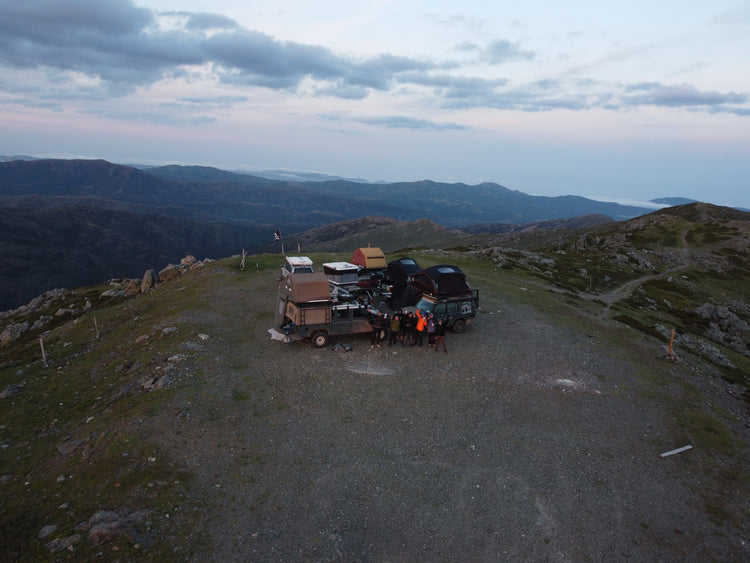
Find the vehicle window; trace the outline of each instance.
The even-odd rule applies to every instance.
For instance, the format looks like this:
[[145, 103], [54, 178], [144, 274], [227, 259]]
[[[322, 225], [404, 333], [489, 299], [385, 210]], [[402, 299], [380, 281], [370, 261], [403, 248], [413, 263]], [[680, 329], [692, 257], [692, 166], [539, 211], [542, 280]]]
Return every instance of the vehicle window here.
[[445, 314], [446, 312], [446, 304], [436, 304], [434, 308], [433, 312], [435, 316], [440, 316]]
[[452, 315], [457, 313], [458, 309], [458, 303], [454, 302], [450, 302], [445, 304], [446, 306], [446, 310], [447, 314]]
[[363, 308], [353, 309], [353, 317], [356, 318], [361, 318], [366, 317], [366, 312]]

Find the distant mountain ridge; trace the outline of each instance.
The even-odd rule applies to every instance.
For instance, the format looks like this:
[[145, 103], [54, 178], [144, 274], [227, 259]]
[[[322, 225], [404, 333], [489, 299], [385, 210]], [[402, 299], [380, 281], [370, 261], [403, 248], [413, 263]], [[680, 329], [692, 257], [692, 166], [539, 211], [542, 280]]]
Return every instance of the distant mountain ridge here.
[[[320, 182], [294, 182], [277, 180], [200, 166], [168, 166], [144, 169], [97, 160], [37, 159], [22, 157], [0, 163], [0, 257], [4, 264], [0, 278], [0, 309], [17, 306], [53, 287], [97, 283], [105, 276], [132, 276], [192, 254], [201, 258], [226, 256], [242, 252], [278, 252], [271, 233], [280, 228], [288, 245], [313, 243], [307, 231], [353, 221], [352, 229], [362, 231], [357, 240], [402, 247], [457, 243], [465, 236], [455, 228], [467, 228], [470, 232], [503, 232], [501, 224], [528, 225], [586, 215], [620, 219], [642, 215], [651, 210], [569, 196], [551, 198], [524, 194], [490, 182], [474, 186], [427, 181], [375, 184], [336, 180]], [[388, 218], [401, 223], [377, 226], [370, 217]]]

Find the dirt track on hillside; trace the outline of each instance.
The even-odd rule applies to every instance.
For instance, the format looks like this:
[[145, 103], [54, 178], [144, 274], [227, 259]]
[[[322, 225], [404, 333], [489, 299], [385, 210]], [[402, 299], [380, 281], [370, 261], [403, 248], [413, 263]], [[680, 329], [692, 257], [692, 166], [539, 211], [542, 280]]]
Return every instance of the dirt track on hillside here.
[[[173, 515], [176, 533], [181, 535], [187, 559], [195, 561], [471, 561], [740, 560], [750, 558], [746, 489], [731, 489], [712, 478], [726, 460], [696, 449], [663, 459], [658, 454], [690, 443], [690, 435], [674, 426], [674, 410], [690, 383], [703, 380], [694, 365], [657, 361], [653, 342], [635, 338], [626, 349], [613, 349], [602, 336], [607, 321], [592, 318], [583, 332], [554, 322], [527, 304], [483, 292], [480, 317], [463, 335], [447, 334], [448, 354], [428, 348], [370, 347], [367, 336], [339, 339], [354, 346], [348, 353], [314, 349], [305, 343], [283, 344], [269, 339], [273, 285], [270, 272], [259, 272], [249, 285], [231, 280], [237, 273], [205, 270], [202, 308], [181, 313], [176, 322], [187, 328], [197, 321], [214, 327], [206, 342], [185, 342], [188, 352], [172, 405], [152, 422], [173, 460], [196, 476], [189, 499]], [[724, 393], [718, 382], [705, 388], [706, 400], [729, 412], [745, 408], [741, 401]], [[541, 303], [543, 288], [529, 288], [527, 303]], [[748, 445], [748, 427], [741, 423], [734, 428]]]

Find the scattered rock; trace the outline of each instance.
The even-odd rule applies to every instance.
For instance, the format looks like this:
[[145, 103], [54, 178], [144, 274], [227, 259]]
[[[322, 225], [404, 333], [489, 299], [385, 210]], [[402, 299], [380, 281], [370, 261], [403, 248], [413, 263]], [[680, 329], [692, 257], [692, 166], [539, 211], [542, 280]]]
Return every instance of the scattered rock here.
[[158, 273], [160, 282], [167, 282], [175, 279], [181, 276], [183, 272], [179, 268], [172, 264], [170, 264], [167, 266]]
[[48, 525], [43, 527], [39, 532], [37, 538], [39, 539], [43, 539], [55, 532], [57, 531], [57, 525], [53, 524], [52, 525]]
[[149, 290], [154, 288], [158, 281], [158, 276], [153, 269], [150, 269], [145, 272], [141, 282], [141, 292], [145, 292]]
[[123, 291], [123, 296], [131, 296], [140, 293], [141, 287], [141, 280], [135, 279], [131, 279]]
[[46, 547], [50, 553], [53, 553], [67, 549], [72, 551], [72, 545], [82, 537], [78, 534], [74, 534], [65, 538], [61, 538], [55, 539], [47, 543]]
[[131, 544], [143, 543], [143, 540], [137, 531], [134, 526], [145, 518], [149, 512], [145, 510], [141, 510], [122, 514], [115, 511], [100, 510], [94, 514], [86, 521], [78, 525], [77, 529], [88, 533], [88, 537], [91, 544], [96, 546], [112, 542], [122, 536], [126, 538]]
[[65, 456], [72, 454], [81, 444], [81, 442], [71, 440], [58, 445], [57, 448], [58, 452]]
[[112, 288], [101, 293], [100, 296], [100, 300], [101, 298], [114, 297], [121, 297], [125, 294], [124, 290], [119, 290]]
[[20, 387], [13, 385], [11, 385], [1, 392], [0, 393], [0, 399], [3, 399], [11, 396], [21, 391]]
[[156, 374], [148, 376], [140, 382], [142, 388], [147, 391], [154, 391], [162, 389], [167, 386], [172, 382], [172, 378], [167, 374]]
[[24, 322], [22, 323], [12, 324], [6, 327], [0, 335], [0, 345], [4, 345], [14, 341], [21, 337], [23, 333], [29, 330], [30, 326], [29, 322]]
[[702, 319], [708, 322], [708, 329], [703, 334], [715, 343], [723, 345], [745, 355], [750, 356], [747, 344], [750, 340], [750, 325], [727, 307], [723, 305], [713, 305], [706, 303], [698, 307], [693, 311]]
[[40, 328], [51, 320], [53, 319], [53, 316], [43, 315], [36, 320], [31, 327], [31, 330], [35, 330], [39, 328]]
[[56, 312], [54, 316], [59, 317], [67, 315], [72, 315], [76, 313], [76, 309], [66, 308], [59, 308]]

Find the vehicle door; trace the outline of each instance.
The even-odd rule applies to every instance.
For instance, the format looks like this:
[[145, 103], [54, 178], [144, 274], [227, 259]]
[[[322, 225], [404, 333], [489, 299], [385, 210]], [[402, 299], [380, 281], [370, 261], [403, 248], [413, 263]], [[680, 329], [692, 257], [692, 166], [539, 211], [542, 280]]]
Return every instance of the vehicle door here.
[[332, 312], [332, 328], [331, 332], [334, 334], [347, 334], [351, 333], [352, 325], [352, 310], [348, 307], [335, 307]]
[[444, 323], [447, 323], [448, 319], [446, 308], [446, 303], [437, 303], [434, 307], [432, 312], [435, 320], [443, 319]]
[[457, 302], [448, 302], [444, 304], [445, 308], [445, 317], [447, 326], [452, 326], [455, 320], [459, 316], [458, 314], [459, 310]]

